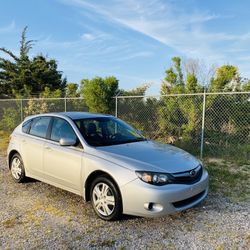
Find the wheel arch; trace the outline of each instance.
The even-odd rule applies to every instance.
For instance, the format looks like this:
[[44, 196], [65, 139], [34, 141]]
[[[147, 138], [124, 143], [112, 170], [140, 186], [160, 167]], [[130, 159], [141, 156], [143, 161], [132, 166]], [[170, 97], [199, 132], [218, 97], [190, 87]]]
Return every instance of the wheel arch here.
[[13, 151], [12, 149], [8, 155], [8, 167], [10, 170], [10, 167], [11, 163], [10, 165], [12, 157], [16, 154], [20, 154], [19, 155], [21, 154], [15, 149], [13, 149]]
[[100, 170], [95, 170], [90, 174], [85, 182], [85, 199], [86, 201], [90, 201], [90, 194], [91, 184], [94, 180], [95, 179], [100, 176], [104, 176], [110, 179], [114, 184], [116, 186], [121, 198], [121, 202], [122, 201], [122, 197], [121, 192], [119, 186], [113, 177], [108, 173], [104, 171]]

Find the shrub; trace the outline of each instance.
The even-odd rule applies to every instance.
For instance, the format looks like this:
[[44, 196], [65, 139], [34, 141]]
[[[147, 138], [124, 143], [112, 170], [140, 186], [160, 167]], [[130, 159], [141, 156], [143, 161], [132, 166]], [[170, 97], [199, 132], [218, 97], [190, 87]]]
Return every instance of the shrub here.
[[0, 124], [0, 129], [6, 131], [11, 131], [20, 123], [21, 119], [21, 117], [20, 112], [16, 111], [18, 110], [14, 108], [7, 108], [3, 109], [3, 115]]

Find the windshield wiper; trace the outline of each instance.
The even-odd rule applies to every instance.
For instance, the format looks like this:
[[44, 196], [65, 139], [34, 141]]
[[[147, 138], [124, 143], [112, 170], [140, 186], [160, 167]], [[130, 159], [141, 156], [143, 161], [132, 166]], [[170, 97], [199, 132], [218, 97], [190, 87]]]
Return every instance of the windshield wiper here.
[[137, 142], [143, 141], [147, 141], [147, 139], [145, 138], [139, 138], [135, 139], [122, 141], [119, 143], [123, 144]]
[[147, 141], [147, 139], [145, 138], [138, 138], [136, 139], [120, 141], [113, 141], [105, 142], [101, 144], [97, 145], [95, 145], [93, 146], [99, 147], [106, 146], [110, 146], [123, 144], [137, 142], [143, 141]]

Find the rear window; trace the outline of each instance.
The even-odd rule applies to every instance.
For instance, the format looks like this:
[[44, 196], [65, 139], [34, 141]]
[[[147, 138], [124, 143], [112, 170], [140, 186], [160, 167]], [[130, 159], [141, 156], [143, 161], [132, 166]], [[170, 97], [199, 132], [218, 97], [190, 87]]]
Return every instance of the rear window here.
[[33, 119], [29, 133], [29, 134], [40, 137], [45, 138], [46, 138], [47, 132], [51, 118], [49, 117], [40, 117]]

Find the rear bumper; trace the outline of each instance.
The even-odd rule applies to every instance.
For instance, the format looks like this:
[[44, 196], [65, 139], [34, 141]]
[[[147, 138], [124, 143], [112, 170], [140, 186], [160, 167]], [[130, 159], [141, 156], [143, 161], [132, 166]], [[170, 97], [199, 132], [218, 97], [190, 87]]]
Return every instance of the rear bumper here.
[[163, 186], [154, 186], [143, 182], [139, 179], [134, 180], [121, 188], [121, 192], [123, 201], [123, 213], [128, 214], [146, 217], [156, 217], [174, 213], [190, 208], [194, 206], [204, 200], [208, 193], [208, 174], [206, 170], [204, 170], [201, 179], [196, 183], [190, 185], [182, 184], [171, 184]]

